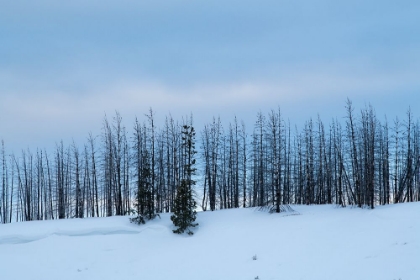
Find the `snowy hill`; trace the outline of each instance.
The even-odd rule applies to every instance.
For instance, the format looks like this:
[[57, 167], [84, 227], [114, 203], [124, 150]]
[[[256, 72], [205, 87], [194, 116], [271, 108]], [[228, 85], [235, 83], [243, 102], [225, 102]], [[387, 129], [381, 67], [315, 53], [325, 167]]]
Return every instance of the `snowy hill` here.
[[351, 208], [339, 208], [330, 205], [316, 206], [293, 206], [295, 213], [271, 214], [252, 208], [197, 213], [199, 225], [193, 236], [173, 234], [170, 214], [162, 214], [161, 218], [141, 226], [129, 223], [128, 217], [95, 218], [52, 221], [40, 221], [0, 225], [0, 279], [50, 280], [81, 279], [99, 280], [114, 279], [155, 279], [244, 280], [301, 279], [324, 280], [328, 279], [411, 280], [420, 279], [420, 202], [378, 207], [374, 210]]

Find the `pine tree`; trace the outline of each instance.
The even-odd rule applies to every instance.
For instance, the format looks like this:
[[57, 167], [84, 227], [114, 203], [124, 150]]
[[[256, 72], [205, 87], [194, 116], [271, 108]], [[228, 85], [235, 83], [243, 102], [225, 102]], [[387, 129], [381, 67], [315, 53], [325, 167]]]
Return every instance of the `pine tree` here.
[[151, 175], [149, 159], [148, 152], [144, 151], [142, 158], [142, 165], [138, 179], [138, 189], [136, 195], [136, 199], [134, 205], [136, 208], [137, 213], [137, 217], [131, 218], [131, 222], [139, 224], [145, 224], [146, 220], [151, 220], [155, 218], [156, 214], [154, 210], [154, 201], [153, 194], [151, 188]]
[[196, 152], [195, 149], [195, 132], [193, 126], [184, 125], [182, 132], [182, 146], [184, 165], [184, 175], [178, 187], [174, 203], [173, 212], [171, 219], [173, 223], [178, 228], [172, 232], [179, 234], [186, 232], [190, 235], [194, 234], [189, 228], [199, 225], [195, 222], [196, 218], [196, 203], [193, 196], [193, 192], [192, 187], [196, 184], [192, 177], [195, 173], [196, 169], [194, 168], [195, 162], [194, 156]]

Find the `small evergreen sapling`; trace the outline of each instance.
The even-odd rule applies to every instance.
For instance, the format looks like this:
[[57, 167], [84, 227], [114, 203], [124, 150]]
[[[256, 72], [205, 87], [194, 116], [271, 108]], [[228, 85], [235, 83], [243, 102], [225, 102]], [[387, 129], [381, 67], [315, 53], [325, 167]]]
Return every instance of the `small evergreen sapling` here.
[[185, 161], [184, 168], [184, 177], [177, 189], [176, 197], [174, 203], [173, 214], [171, 217], [172, 222], [178, 228], [172, 231], [177, 234], [181, 234], [186, 231], [190, 236], [194, 233], [189, 229], [198, 225], [195, 221], [196, 219], [196, 203], [193, 196], [193, 192], [192, 188], [195, 184], [195, 180], [192, 180], [192, 175], [194, 175], [196, 169], [194, 168], [195, 162], [194, 156], [196, 152], [195, 149], [195, 132], [193, 126], [184, 125], [182, 132], [182, 143], [183, 157]]
[[148, 220], [152, 220], [157, 216], [155, 212], [154, 205], [154, 198], [152, 190], [151, 181], [151, 174], [150, 167], [149, 156], [146, 150], [142, 156], [143, 167], [138, 170], [137, 190], [134, 205], [136, 209], [137, 215], [136, 217], [130, 219], [131, 223], [144, 224]]
[[196, 218], [196, 213], [195, 209], [196, 207], [196, 203], [192, 196], [191, 190], [188, 185], [186, 180], [182, 180], [181, 184], [178, 188], [174, 205], [174, 211], [171, 219], [174, 225], [179, 228], [173, 231], [174, 233], [181, 234], [187, 230], [188, 235], [192, 235], [194, 233], [188, 228], [197, 226], [199, 224], [194, 223]]

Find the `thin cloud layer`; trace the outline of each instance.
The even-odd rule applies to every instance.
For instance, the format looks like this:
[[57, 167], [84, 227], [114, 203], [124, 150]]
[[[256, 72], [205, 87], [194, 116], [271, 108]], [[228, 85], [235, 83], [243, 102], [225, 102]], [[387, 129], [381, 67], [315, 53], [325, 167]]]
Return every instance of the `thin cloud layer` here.
[[[127, 127], [131, 127], [136, 116], [141, 121], [145, 120], [144, 116], [152, 108], [155, 112], [159, 123], [163, 124], [164, 118], [170, 114], [178, 121], [192, 113], [197, 126], [201, 127], [219, 115], [225, 123], [231, 122], [235, 116], [244, 121], [251, 131], [257, 112], [267, 113], [272, 109], [280, 108], [283, 112], [283, 116], [294, 124], [301, 125], [310, 118], [317, 118], [318, 113], [328, 121], [334, 118], [341, 118], [345, 115], [344, 106], [347, 97], [351, 98], [358, 107], [371, 103], [375, 107], [379, 103], [378, 113], [382, 116], [386, 114], [391, 118], [405, 113], [410, 104], [414, 110], [419, 105], [408, 102], [401, 102], [401, 98], [409, 101], [418, 99], [418, 95], [410, 90], [420, 86], [418, 79], [411, 73], [377, 73], [362, 77], [356, 73], [335, 73], [329, 69], [315, 72], [299, 73], [290, 73], [281, 77], [276, 81], [260, 81], [213, 85], [209, 84], [200, 84], [182, 87], [170, 86], [155, 82], [155, 83], [127, 81], [83, 92], [73, 91], [62, 92], [58, 89], [46, 91], [35, 90], [30, 95], [26, 92], [7, 92], [1, 95], [0, 109], [2, 117], [0, 123], [3, 133], [2, 138], [14, 146], [22, 148], [31, 147], [50, 147], [62, 139], [69, 143], [73, 138], [82, 143], [89, 133], [100, 134], [103, 119], [106, 115], [111, 119], [116, 111], [120, 112]], [[387, 103], [393, 108], [385, 111], [382, 105]]]

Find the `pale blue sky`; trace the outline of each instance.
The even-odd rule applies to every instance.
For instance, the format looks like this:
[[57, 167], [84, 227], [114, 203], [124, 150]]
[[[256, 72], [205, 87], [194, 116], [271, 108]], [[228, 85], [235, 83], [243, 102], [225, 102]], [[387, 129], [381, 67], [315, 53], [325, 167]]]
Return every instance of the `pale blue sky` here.
[[105, 112], [111, 117], [117, 109], [130, 128], [136, 114], [141, 120], [150, 106], [161, 119], [170, 112], [178, 119], [192, 111], [198, 128], [219, 114], [225, 122], [232, 121], [235, 115], [246, 122], [250, 133], [258, 111], [267, 112], [280, 106], [286, 118], [297, 124], [320, 115], [325, 120], [343, 117], [345, 101], [349, 96], [358, 110], [371, 103], [379, 116], [387, 115], [389, 120], [398, 116], [403, 119], [409, 106], [417, 118], [420, 107], [420, 1], [336, 1], [330, 0], [278, 1], [187, 1], [104, 1], [0, 0], [0, 138], [5, 140], [7, 146], [17, 150], [29, 147], [53, 147], [56, 142], [62, 139], [67, 143], [85, 139], [89, 132], [99, 133]]

